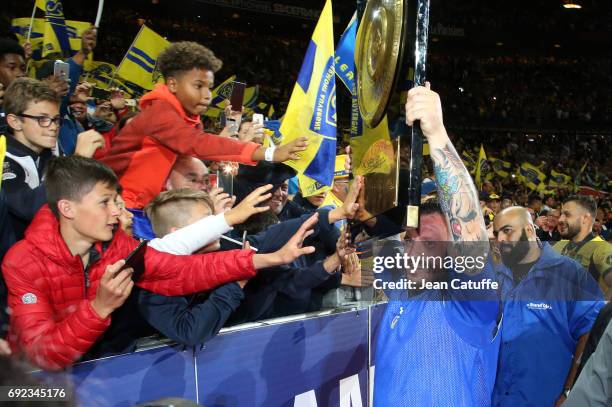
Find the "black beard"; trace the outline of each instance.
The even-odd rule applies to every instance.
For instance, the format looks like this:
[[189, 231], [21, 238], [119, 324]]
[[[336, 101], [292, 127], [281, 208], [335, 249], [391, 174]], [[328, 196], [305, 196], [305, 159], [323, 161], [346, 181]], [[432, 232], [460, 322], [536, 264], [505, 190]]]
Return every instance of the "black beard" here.
[[512, 268], [520, 263], [525, 257], [529, 251], [531, 242], [529, 242], [526, 233], [524, 229], [521, 235], [519, 241], [510, 243], [506, 242], [500, 244], [501, 259], [503, 264], [508, 267]]
[[565, 234], [561, 234], [561, 237], [565, 239], [572, 240], [575, 236], [579, 234], [580, 230], [580, 227], [572, 227], [572, 225], [568, 223], [567, 224], [567, 229], [565, 232]]

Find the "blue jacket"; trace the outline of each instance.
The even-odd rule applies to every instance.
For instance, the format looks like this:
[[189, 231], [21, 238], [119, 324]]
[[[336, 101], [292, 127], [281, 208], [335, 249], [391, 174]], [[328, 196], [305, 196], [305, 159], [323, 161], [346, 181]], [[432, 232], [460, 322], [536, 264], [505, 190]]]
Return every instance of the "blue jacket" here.
[[[260, 271], [244, 288], [245, 300], [230, 319], [230, 324], [251, 321], [319, 310], [325, 293], [332, 289], [336, 288], [340, 285], [341, 273], [329, 274], [323, 267], [323, 260], [335, 251], [335, 245], [340, 233], [328, 222], [328, 211], [321, 210], [319, 214], [319, 223], [314, 227], [315, 232], [305, 241], [304, 245], [314, 245], [316, 249], [315, 253], [302, 256], [289, 266], [274, 267]], [[297, 218], [270, 226], [266, 230], [247, 238], [252, 246], [257, 248], [259, 253], [270, 253], [280, 249], [312, 214], [308, 214]], [[222, 248], [226, 243], [222, 241]], [[232, 237], [239, 239], [236, 235]]]
[[[15, 242], [15, 238], [9, 216], [8, 209], [5, 198], [4, 192], [0, 190], [0, 225], [3, 225], [0, 229], [0, 265], [4, 256], [8, 250]], [[3, 276], [0, 272], [0, 337], [4, 337], [8, 329], [8, 321], [9, 319], [7, 311], [7, 297], [8, 293]]]
[[183, 296], [171, 297], [156, 294], [146, 290], [139, 290], [138, 305], [140, 312], [147, 322], [165, 336], [181, 344], [188, 346], [195, 346], [203, 343], [213, 338], [223, 326], [233, 311], [237, 308], [244, 297], [242, 290], [237, 283], [228, 283], [213, 290], [210, 295], [200, 294], [192, 296]]
[[590, 330], [600, 310], [604, 305], [602, 293], [593, 277], [573, 260], [556, 252], [545, 242], [541, 255], [525, 278], [514, 287], [512, 272], [502, 264], [497, 267], [497, 275], [504, 307], [502, 330], [502, 341], [493, 401], [493, 406], [553, 406], [562, 391], [579, 338]]
[[70, 155], [74, 153], [78, 134], [84, 131], [82, 125], [70, 115], [68, 108], [70, 97], [74, 92], [83, 71], [83, 67], [74, 62], [75, 61], [71, 58], [66, 61], [69, 65], [70, 86], [68, 95], [62, 98], [60, 113], [63, 119], [62, 125], [60, 129], [58, 140], [60, 151], [62, 155]]

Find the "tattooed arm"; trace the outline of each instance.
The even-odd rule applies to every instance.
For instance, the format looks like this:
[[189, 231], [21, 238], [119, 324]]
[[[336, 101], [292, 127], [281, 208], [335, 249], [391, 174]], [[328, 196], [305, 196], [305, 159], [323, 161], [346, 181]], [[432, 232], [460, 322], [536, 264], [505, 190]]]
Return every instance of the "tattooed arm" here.
[[[452, 240], [458, 244], [454, 244], [454, 255], [487, 255], [489, 246], [485, 223], [480, 208], [477, 190], [469, 173], [452, 144], [443, 125], [441, 103], [438, 94], [430, 90], [428, 84], [424, 87], [416, 87], [409, 91], [406, 106], [407, 122], [410, 126], [415, 120], [419, 120], [422, 131], [428, 141], [430, 149], [430, 155], [433, 161], [440, 205], [448, 221]], [[482, 244], [470, 243], [464, 244], [464, 242], [482, 242]]]

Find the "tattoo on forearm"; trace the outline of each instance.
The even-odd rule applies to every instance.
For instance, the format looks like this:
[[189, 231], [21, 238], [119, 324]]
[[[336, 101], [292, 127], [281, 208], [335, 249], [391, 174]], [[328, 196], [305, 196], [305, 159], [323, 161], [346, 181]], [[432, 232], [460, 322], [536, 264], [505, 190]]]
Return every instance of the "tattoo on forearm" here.
[[448, 220], [452, 236], [454, 241], [486, 241], [487, 237], [483, 218], [480, 212], [478, 196], [474, 184], [470, 175], [451, 143], [444, 147], [435, 149], [430, 153], [433, 160], [440, 205]]

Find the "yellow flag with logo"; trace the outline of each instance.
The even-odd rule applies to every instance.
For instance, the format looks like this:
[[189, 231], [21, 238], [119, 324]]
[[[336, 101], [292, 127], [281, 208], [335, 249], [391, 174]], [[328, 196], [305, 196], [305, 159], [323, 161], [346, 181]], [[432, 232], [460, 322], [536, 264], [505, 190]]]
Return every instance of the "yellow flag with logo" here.
[[395, 157], [394, 148], [390, 138], [387, 118], [386, 114], [376, 128], [370, 128], [366, 126], [362, 126], [362, 131], [361, 135], [351, 137], [353, 172], [355, 176], [371, 174], [375, 173], [388, 174], [395, 168]]
[[[43, 49], [46, 24], [45, 19], [36, 17], [33, 21], [29, 18], [16, 18], [11, 21], [11, 30], [17, 38], [18, 42], [22, 45], [27, 41], [28, 34], [30, 30], [30, 23], [32, 22], [30, 37], [30, 41], [33, 50], [33, 54], [32, 58], [36, 60], [40, 59], [43, 55], [47, 55], [53, 53], [61, 53], [61, 50], [57, 48], [57, 43], [54, 39], [48, 40], [48, 44], [56, 44], [56, 45], [48, 45], [55, 51], [43, 54]], [[70, 50], [70, 54], [76, 53], [81, 49], [82, 41], [82, 33], [92, 25], [89, 22], [66, 20], [65, 25]]]
[[159, 54], [171, 43], [144, 25], [143, 25], [132, 44], [128, 50], [117, 70], [117, 75], [145, 89], [149, 90], [153, 88], [156, 83], [160, 82], [161, 76], [159, 72], [156, 68], [156, 61]]
[[325, 185], [331, 186], [333, 180], [334, 166], [334, 161], [336, 154], [336, 129], [337, 125], [336, 108], [336, 94], [334, 52], [333, 19], [331, 0], [327, 0], [313, 34], [307, 50], [283, 120], [280, 129], [283, 139], [282, 144], [288, 143], [302, 136], [307, 136], [309, 143], [307, 149], [299, 154], [299, 159], [284, 162], [301, 173]]
[[537, 167], [529, 163], [525, 162], [520, 165], [519, 172], [519, 180], [529, 188], [532, 190], [537, 190], [541, 184], [545, 181], [546, 175]]

